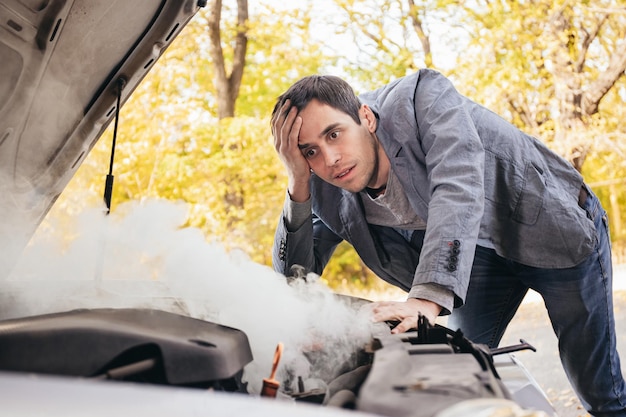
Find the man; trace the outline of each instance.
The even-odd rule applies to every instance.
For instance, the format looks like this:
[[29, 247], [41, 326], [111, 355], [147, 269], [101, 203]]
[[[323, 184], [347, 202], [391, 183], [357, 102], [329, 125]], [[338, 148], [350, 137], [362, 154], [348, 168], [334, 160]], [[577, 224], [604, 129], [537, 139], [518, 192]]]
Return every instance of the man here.
[[288, 174], [288, 191], [282, 216], [277, 229], [273, 256], [274, 268], [285, 275], [296, 264], [320, 275], [336, 247], [343, 239], [352, 244], [366, 265], [382, 279], [409, 292], [405, 302], [378, 302], [373, 309], [375, 321], [400, 320], [393, 333], [403, 332], [416, 327], [419, 312], [433, 322], [438, 315], [450, 314], [448, 326], [461, 329], [470, 340], [496, 347], [529, 287], [542, 294], [559, 342], [562, 364], [587, 410], [597, 416], [626, 415], [626, 395], [616, 345], [613, 313], [611, 255], [605, 211], [578, 172], [566, 161], [495, 114], [458, 93], [448, 79], [433, 70], [422, 70], [357, 98], [348, 83], [334, 76], [309, 76], [297, 82], [278, 98], [271, 121], [275, 146]]

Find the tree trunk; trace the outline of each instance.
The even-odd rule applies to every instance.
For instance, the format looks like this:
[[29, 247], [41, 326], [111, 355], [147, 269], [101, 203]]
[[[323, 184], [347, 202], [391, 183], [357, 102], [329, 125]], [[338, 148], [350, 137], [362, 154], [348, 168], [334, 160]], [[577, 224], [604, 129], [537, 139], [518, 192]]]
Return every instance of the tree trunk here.
[[571, 161], [577, 170], [581, 171], [592, 142], [586, 135], [588, 118], [597, 112], [600, 101], [626, 71], [626, 42], [617, 43], [607, 68], [592, 79], [584, 70], [589, 48], [599, 34], [611, 11], [597, 14], [587, 27], [576, 27], [571, 18], [573, 14], [571, 6], [566, 4], [551, 15], [551, 25], [552, 47], [550, 53], [553, 64], [553, 73], [555, 81], [555, 95], [559, 103], [559, 113], [555, 139], [564, 151], [565, 157]]
[[217, 93], [218, 119], [222, 119], [235, 116], [235, 105], [238, 97], [245, 66], [245, 58], [247, 46], [247, 36], [248, 4], [247, 0], [237, 0], [237, 31], [234, 42], [233, 60], [231, 73], [227, 75], [226, 64], [222, 47], [221, 22], [222, 0], [213, 0], [210, 4], [210, 10], [208, 18], [208, 26], [210, 42], [210, 51], [215, 71], [215, 85]]

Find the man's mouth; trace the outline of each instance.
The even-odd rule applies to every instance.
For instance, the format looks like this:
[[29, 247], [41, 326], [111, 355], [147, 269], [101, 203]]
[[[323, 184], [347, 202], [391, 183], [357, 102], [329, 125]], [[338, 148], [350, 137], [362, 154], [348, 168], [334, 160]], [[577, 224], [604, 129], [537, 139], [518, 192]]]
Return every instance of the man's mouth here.
[[353, 168], [349, 168], [339, 172], [336, 176], [335, 174], [335, 179], [341, 179], [347, 175], [351, 172]]

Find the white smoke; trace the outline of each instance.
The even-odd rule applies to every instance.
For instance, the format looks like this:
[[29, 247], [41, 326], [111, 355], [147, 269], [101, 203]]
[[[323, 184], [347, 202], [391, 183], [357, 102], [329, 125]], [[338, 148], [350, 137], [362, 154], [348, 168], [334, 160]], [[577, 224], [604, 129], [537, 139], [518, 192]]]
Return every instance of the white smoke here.
[[[243, 253], [225, 251], [219, 243], [209, 243], [198, 228], [180, 228], [186, 217], [187, 205], [157, 200], [122, 204], [106, 217], [101, 209], [87, 210], [77, 217], [74, 225], [62, 225], [64, 233], [47, 233], [52, 227], [45, 227], [43, 233], [35, 237], [19, 261], [8, 280], [2, 282], [1, 319], [72, 310], [78, 308], [156, 308], [230, 326], [244, 331], [249, 339], [254, 359], [245, 369], [244, 377], [252, 394], [260, 392], [263, 378], [269, 377], [274, 351], [280, 341], [285, 347], [277, 378], [290, 371], [311, 379], [337, 368], [372, 337], [372, 324], [368, 314], [343, 303], [326, 287], [318, 283], [287, 284], [286, 278], [268, 267], [253, 262]], [[323, 357], [328, 369], [315, 369], [301, 351], [321, 346], [332, 349], [332, 355]]]

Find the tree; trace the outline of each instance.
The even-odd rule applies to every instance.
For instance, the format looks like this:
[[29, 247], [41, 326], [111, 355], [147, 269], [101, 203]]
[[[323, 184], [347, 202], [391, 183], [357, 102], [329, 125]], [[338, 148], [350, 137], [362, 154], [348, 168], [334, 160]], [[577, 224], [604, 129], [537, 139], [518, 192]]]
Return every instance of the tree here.
[[452, 2], [444, 0], [334, 0], [345, 20], [338, 27], [338, 33], [350, 33], [359, 52], [356, 59], [348, 61], [344, 69], [357, 83], [365, 89], [375, 88], [396, 78], [401, 77], [420, 68], [438, 68], [442, 66], [448, 52], [444, 47], [450, 43], [447, 31], [441, 29], [447, 27], [446, 20], [452, 13], [449, 6]]
[[581, 170], [591, 145], [590, 141], [580, 141], [576, 132], [585, 131], [599, 110], [600, 103], [623, 75], [626, 68], [626, 6], [621, 9], [614, 7], [614, 2], [588, 2], [578, 3], [564, 2], [550, 12], [549, 28], [552, 44], [548, 51], [554, 66], [550, 71], [555, 79], [555, 96], [560, 105], [555, 141], [567, 143], [569, 135], [575, 138], [568, 155], [577, 169]]
[[237, 0], [237, 23], [234, 29], [234, 46], [232, 50], [231, 74], [227, 74], [226, 61], [222, 44], [222, 33], [221, 29], [222, 13], [222, 0], [212, 0], [210, 4], [210, 8], [207, 17], [207, 24], [209, 35], [211, 56], [215, 73], [215, 85], [217, 93], [218, 115], [219, 120], [235, 116], [235, 103], [238, 96], [242, 78], [244, 73], [247, 46], [248, 4], [247, 0]]
[[478, 7], [462, 6], [466, 14], [467, 32], [471, 39], [467, 53], [460, 56], [459, 65], [453, 73], [459, 77], [463, 89], [478, 100], [483, 100], [496, 111], [509, 116], [518, 126], [537, 135], [581, 170], [589, 151], [598, 143], [590, 139], [589, 129], [602, 122], [601, 102], [620, 81], [626, 67], [626, 6], [613, 0], [573, 2], [568, 0], [553, 1], [537, 0], [526, 2], [512, 1], [480, 2]]

